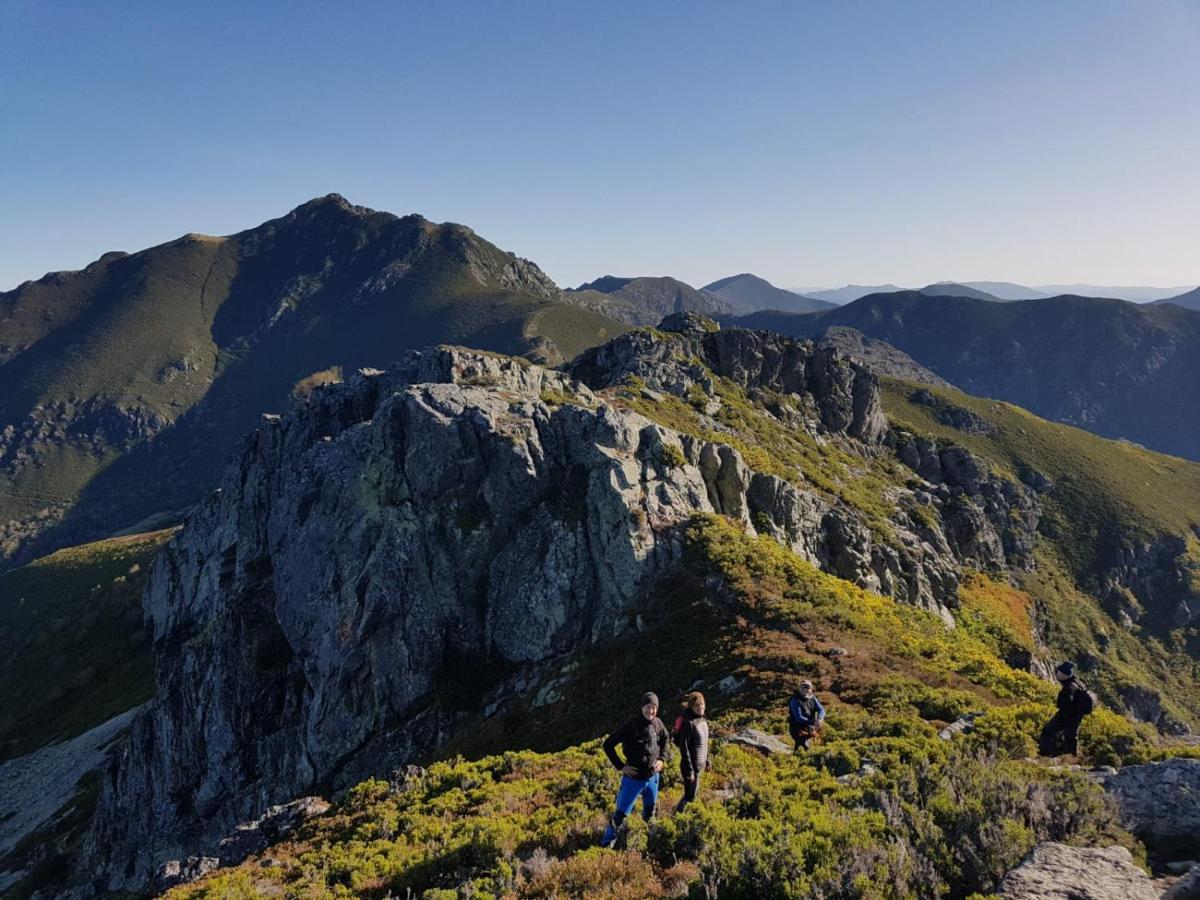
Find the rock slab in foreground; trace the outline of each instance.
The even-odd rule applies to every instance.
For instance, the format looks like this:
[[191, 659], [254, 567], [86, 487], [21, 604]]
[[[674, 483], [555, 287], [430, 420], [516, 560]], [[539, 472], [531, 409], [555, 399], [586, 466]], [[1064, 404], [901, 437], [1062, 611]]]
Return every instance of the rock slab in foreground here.
[[999, 887], [996, 895], [1014, 900], [1159, 900], [1161, 892], [1155, 882], [1133, 863], [1132, 856], [1126, 848], [1118, 846], [1103, 848], [1077, 848], [1058, 843], [1044, 843], [1038, 845], [1022, 863], [1005, 877]]

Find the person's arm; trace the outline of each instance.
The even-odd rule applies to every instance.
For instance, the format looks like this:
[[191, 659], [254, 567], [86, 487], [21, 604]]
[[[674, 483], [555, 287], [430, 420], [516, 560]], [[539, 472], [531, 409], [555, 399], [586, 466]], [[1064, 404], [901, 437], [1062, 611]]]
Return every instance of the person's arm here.
[[814, 724], [819, 727], [824, 721], [826, 713], [824, 708], [820, 701], [814, 695], [814, 701], [816, 709], [816, 720]]
[[788, 707], [790, 721], [795, 724], [803, 724], [804, 718], [800, 709], [798, 698], [793, 696], [789, 701]]
[[616, 750], [617, 745], [623, 741], [627, 725], [623, 725], [613, 731], [605, 741], [603, 745], [603, 751], [616, 769], [620, 770], [624, 768], [626, 764], [621, 759]]

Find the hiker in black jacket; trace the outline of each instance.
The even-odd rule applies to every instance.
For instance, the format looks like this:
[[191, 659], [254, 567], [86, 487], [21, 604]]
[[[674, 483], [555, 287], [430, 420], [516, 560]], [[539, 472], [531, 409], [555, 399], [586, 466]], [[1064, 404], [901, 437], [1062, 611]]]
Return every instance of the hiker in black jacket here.
[[[671, 744], [669, 733], [657, 715], [659, 698], [651, 691], [642, 696], [641, 712], [614, 731], [603, 744], [603, 749], [609, 760], [623, 774], [616, 802], [616, 809], [602, 838], [601, 847], [611, 846], [626, 818], [632, 811], [639, 795], [643, 801], [643, 818], [648, 822], [652, 819], [657, 801], [661, 771], [669, 760]], [[616, 749], [620, 743], [625, 759], [621, 759]]]
[[702, 773], [708, 769], [708, 751], [709, 733], [708, 722], [705, 716], [706, 705], [704, 696], [699, 692], [692, 692], [685, 697], [683, 711], [677, 722], [674, 739], [681, 752], [680, 767], [683, 784], [683, 795], [676, 808], [677, 813], [683, 811], [687, 804], [696, 798]]
[[1094, 701], [1084, 685], [1076, 676], [1073, 662], [1065, 661], [1056, 668], [1055, 674], [1061, 685], [1059, 694], [1056, 701], [1057, 711], [1044, 727], [1039, 740], [1039, 753], [1044, 756], [1073, 755], [1077, 753], [1078, 731], [1084, 716], [1092, 712]]

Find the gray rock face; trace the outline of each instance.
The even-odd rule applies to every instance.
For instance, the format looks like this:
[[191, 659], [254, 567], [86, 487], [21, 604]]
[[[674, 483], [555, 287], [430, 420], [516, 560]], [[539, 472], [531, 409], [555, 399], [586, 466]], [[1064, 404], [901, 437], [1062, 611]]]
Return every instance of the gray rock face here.
[[1200, 852], [1200, 759], [1175, 758], [1161, 762], [1123, 768], [1104, 779], [1104, 789], [1116, 800], [1122, 824], [1149, 844], [1163, 844], [1195, 853]]
[[1135, 865], [1128, 850], [1119, 846], [1104, 848], [1078, 848], [1056, 843], [1044, 843], [1037, 846], [1019, 867], [1010, 872], [1000, 884], [997, 895], [1015, 900], [1158, 900], [1162, 892], [1154, 881]]
[[1096, 594], [1104, 599], [1107, 609], [1119, 620], [1152, 625], [1162, 630], [1186, 627], [1200, 616], [1200, 597], [1192, 586], [1185, 539], [1172, 535], [1164, 535], [1154, 540], [1132, 540], [1127, 536], [1115, 537], [1103, 558], [1110, 562], [1096, 577]]
[[[931, 524], [921, 536], [899, 520], [897, 546], [880, 544], [854, 511], [820, 494], [751, 470], [735, 449], [659, 427], [642, 416], [609, 405], [572, 376], [501, 356], [445, 347], [407, 355], [388, 372], [367, 371], [322, 388], [290, 415], [266, 417], [226, 472], [221, 488], [199, 505], [156, 563], [144, 603], [155, 643], [157, 692], [109, 768], [85, 851], [86, 878], [104, 889], [143, 889], [166, 860], [222, 856], [220, 839], [273, 806], [321, 788], [341, 789], [427, 753], [457, 731], [485, 693], [496, 706], [563, 653], [635, 627], [646, 583], [681, 558], [681, 524], [696, 513], [719, 511], [770, 533], [822, 568], [949, 617], [960, 565], [947, 536]], [[663, 339], [644, 333], [621, 337], [573, 368], [599, 387], [638, 373], [651, 390], [675, 393], [720, 371], [740, 383], [784, 394], [819, 427], [858, 439], [874, 453], [885, 432], [875, 376], [833, 353], [767, 335], [707, 331]]]
[[[709, 488], [696, 467], [662, 467], [659, 446], [679, 439], [636, 415], [570, 405], [550, 409], [532, 393], [545, 385], [576, 390], [565, 377], [483, 355], [439, 351], [414, 355], [396, 370], [321, 392], [316, 408], [266, 425], [247, 441], [218, 494], [203, 502], [155, 567], [145, 603], [155, 636], [158, 699], [136, 725], [104, 794], [94, 828], [94, 849], [103, 859], [135, 861], [115, 882], [138, 885], [160, 860], [192, 855], [241, 822], [323, 780], [346, 784], [436, 744], [453, 729], [453, 715], [429, 699], [450, 671], [499, 682], [508, 671], [628, 627], [642, 582], [677, 558], [681, 548], [674, 526], [696, 511], [710, 511]], [[459, 383], [411, 382], [443, 374]]]
[[632, 375], [640, 378], [652, 389], [683, 397], [694, 384], [712, 392], [711, 373], [729, 378], [744, 389], [766, 388], [779, 393], [801, 395], [812, 401], [819, 424], [829, 431], [846, 434], [870, 444], [881, 441], [888, 428], [878, 390], [878, 378], [869, 369], [845, 357], [833, 347], [819, 347], [808, 341], [798, 341], [770, 333], [736, 329], [708, 331], [695, 328], [695, 318], [669, 317], [662, 325], [673, 337], [664, 341], [645, 331], [630, 332], [581, 355], [566, 370], [594, 389], [611, 386]]
[[890, 436], [900, 459], [939, 491], [934, 501], [940, 506], [946, 534], [957, 556], [987, 570], [1010, 568], [1032, 569], [1037, 526], [1041, 517], [1041, 505], [1033, 489], [992, 474], [980, 460], [964, 448], [927, 438], [898, 433]]
[[792, 750], [785, 742], [775, 736], [754, 728], [745, 728], [726, 738], [728, 742], [754, 749], [766, 755], [792, 754]]

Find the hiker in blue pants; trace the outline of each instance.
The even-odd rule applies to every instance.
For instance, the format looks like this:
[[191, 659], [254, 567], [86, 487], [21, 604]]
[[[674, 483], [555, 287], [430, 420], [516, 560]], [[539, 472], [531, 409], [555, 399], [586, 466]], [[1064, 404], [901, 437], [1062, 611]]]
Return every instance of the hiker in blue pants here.
[[[611, 847], [626, 818], [632, 811], [640, 795], [642, 799], [644, 821], [649, 822], [654, 815], [658, 794], [661, 773], [670, 756], [671, 740], [666, 727], [657, 716], [659, 703], [656, 694], [649, 692], [643, 695], [640, 712], [613, 732], [603, 744], [604, 753], [622, 775], [616, 801], [616, 809], [601, 840], [601, 847]], [[624, 756], [623, 761], [616, 751], [619, 743]]]

